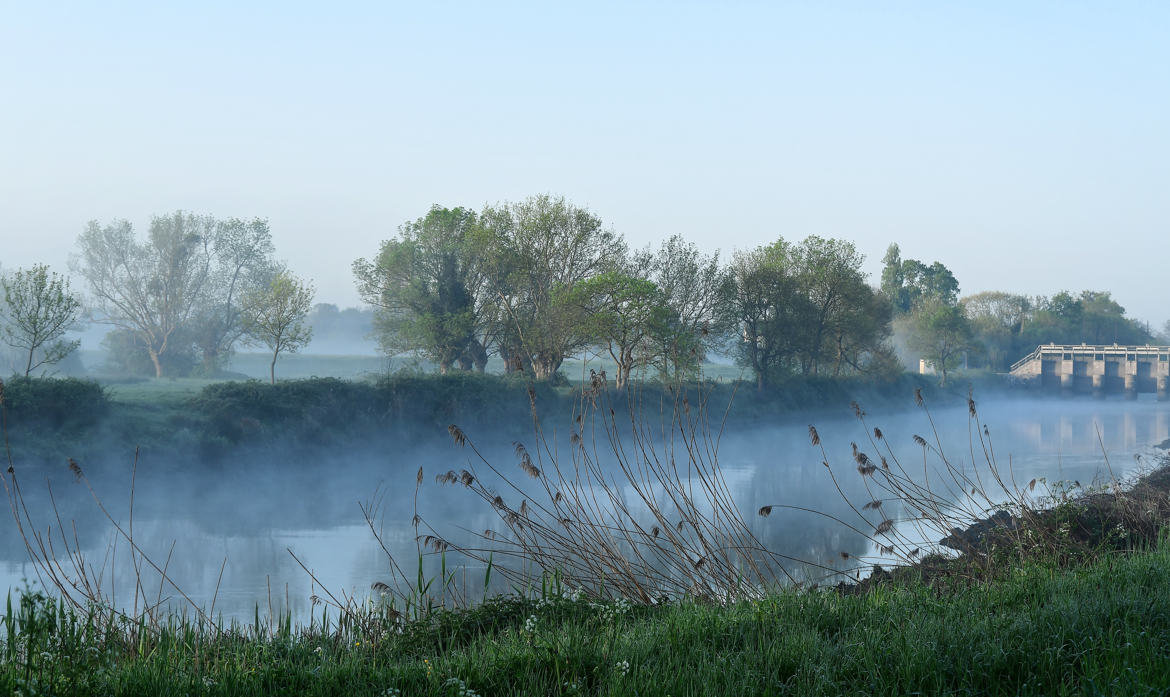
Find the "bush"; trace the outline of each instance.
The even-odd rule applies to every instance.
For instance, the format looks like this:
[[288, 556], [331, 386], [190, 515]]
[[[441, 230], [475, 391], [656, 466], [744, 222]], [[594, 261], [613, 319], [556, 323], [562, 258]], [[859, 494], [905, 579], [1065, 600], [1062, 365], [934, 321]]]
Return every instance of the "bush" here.
[[37, 426], [55, 428], [81, 428], [93, 426], [109, 412], [110, 400], [103, 387], [94, 381], [75, 378], [48, 378], [14, 377], [4, 383], [3, 394], [3, 404], [11, 423], [19, 423], [23, 426]]
[[[339, 442], [359, 433], [383, 432], [398, 427], [434, 427], [437, 434], [450, 423], [478, 423], [513, 417], [527, 417], [530, 406], [524, 381], [500, 376], [461, 373], [452, 375], [403, 375], [383, 378], [375, 382], [359, 382], [328, 378], [281, 381], [274, 385], [255, 380], [210, 384], [193, 401], [194, 412], [204, 421], [206, 442], [232, 443], [283, 440], [293, 443], [322, 445]], [[557, 405], [557, 394], [548, 386], [536, 386], [537, 401]]]

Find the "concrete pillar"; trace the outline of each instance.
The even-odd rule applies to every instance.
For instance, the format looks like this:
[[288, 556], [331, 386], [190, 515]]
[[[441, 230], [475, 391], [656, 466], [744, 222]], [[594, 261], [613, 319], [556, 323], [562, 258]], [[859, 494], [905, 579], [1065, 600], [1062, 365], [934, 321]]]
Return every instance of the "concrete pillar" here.
[[1092, 393], [1094, 398], [1101, 399], [1105, 398], [1105, 378], [1103, 374], [1094, 374], [1092, 377]]
[[1137, 376], [1134, 374], [1126, 374], [1124, 377], [1124, 381], [1125, 399], [1129, 400], [1133, 400], [1137, 398]]
[[1170, 400], [1170, 376], [1159, 376], [1157, 379], [1157, 401], [1165, 401]]
[[1075, 381], [1075, 377], [1071, 371], [1062, 373], [1060, 377], [1060, 387], [1062, 396], [1070, 396], [1073, 394]]

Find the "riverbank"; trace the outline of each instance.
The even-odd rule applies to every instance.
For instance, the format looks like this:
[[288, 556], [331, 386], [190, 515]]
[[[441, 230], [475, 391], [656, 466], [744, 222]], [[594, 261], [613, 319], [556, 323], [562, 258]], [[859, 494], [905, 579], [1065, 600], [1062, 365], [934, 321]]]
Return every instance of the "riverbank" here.
[[943, 543], [957, 554], [932, 556], [891, 573], [878, 571], [862, 584], [779, 591], [725, 605], [684, 600], [648, 605], [586, 597], [550, 582], [533, 597], [495, 597], [470, 608], [417, 613], [410, 621], [388, 606], [373, 606], [340, 617], [321, 611], [308, 626], [293, 626], [287, 617], [263, 619], [260, 611], [250, 627], [224, 627], [173, 615], [154, 621], [124, 622], [91, 610], [79, 614], [36, 592], [8, 602], [0, 664], [0, 688], [5, 694], [398, 695], [759, 695], [918, 694], [945, 695], [1163, 694], [1170, 686], [1170, 534], [1170, 461], [1123, 486], [1064, 492], [1042, 507], [1000, 514], [955, 531]]
[[1170, 602], [1164, 588], [1170, 572], [1170, 543], [1163, 539], [1155, 548], [1127, 554], [1107, 554], [1079, 567], [1043, 557], [1018, 566], [995, 581], [942, 591], [925, 583], [888, 585], [857, 596], [832, 591], [786, 592], [728, 606], [680, 603], [657, 606], [633, 606], [551, 595], [536, 599], [498, 598], [466, 611], [437, 613], [422, 621], [332, 632], [284, 625], [218, 632], [198, 629], [175, 618], [158, 633], [116, 623], [104, 624], [55, 609], [52, 602], [33, 597], [5, 618], [7, 634], [0, 671], [0, 689], [6, 694], [132, 695], [180, 694], [201, 695], [769, 695], [912, 694], [951, 695], [1162, 694], [1170, 685]]
[[[530, 434], [534, 408], [544, 424], [569, 424], [582, 402], [582, 387], [529, 383], [521, 377], [457, 373], [449, 375], [405, 375], [363, 380], [308, 378], [268, 384], [260, 381], [152, 380], [106, 384], [76, 379], [9, 379], [4, 409], [13, 455], [23, 465], [60, 463], [63, 455], [93, 467], [112, 460], [119, 468], [136, 448], [145, 461], [165, 461], [175, 468], [231, 463], [258, 454], [290, 460], [319, 458], [320, 453], [355, 443], [397, 449], [404, 439], [445, 438], [447, 425], [455, 423], [466, 429], [510, 425], [521, 434]], [[668, 386], [648, 382], [623, 395], [613, 393], [611, 403], [620, 416], [633, 410], [648, 419], [670, 418], [677, 401], [704, 402], [708, 418], [736, 429], [795, 420], [800, 421], [850, 413], [850, 402], [859, 402], [875, 413], [893, 414], [914, 408], [914, 393], [921, 392], [937, 407], [963, 403], [971, 388], [982, 398], [1006, 393], [1003, 384], [992, 375], [940, 389], [932, 377], [908, 374], [889, 382], [854, 378], [795, 378], [764, 391], [740, 381], [720, 381]]]

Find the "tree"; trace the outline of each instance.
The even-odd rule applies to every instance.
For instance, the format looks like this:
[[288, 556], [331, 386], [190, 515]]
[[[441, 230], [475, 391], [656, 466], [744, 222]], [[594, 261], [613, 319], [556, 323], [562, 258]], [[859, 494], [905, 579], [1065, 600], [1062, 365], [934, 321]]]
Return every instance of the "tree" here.
[[372, 261], [358, 259], [353, 266], [359, 292], [364, 300], [377, 308], [374, 325], [381, 349], [390, 355], [404, 351], [418, 351], [438, 364], [441, 373], [446, 374], [454, 365], [484, 371], [488, 357], [486, 319], [494, 305], [494, 298], [485, 298], [484, 278], [481, 268], [486, 250], [480, 249], [475, 212], [462, 208], [449, 209], [433, 206], [427, 215], [400, 227], [398, 238], [383, 242], [378, 256]]
[[243, 292], [266, 286], [277, 269], [273, 257], [274, 249], [267, 220], [258, 218], [247, 220], [232, 218], [215, 222], [212, 243], [212, 263], [206, 288], [197, 310], [190, 323], [190, 335], [196, 352], [200, 357], [202, 373], [210, 376], [219, 372], [230, 357], [236, 343], [244, 336], [239, 299]]
[[972, 334], [970, 326], [960, 307], [943, 302], [940, 298], [930, 298], [916, 306], [911, 315], [912, 334], [911, 339], [911, 346], [921, 352], [924, 359], [938, 370], [940, 375], [940, 385], [946, 385], [948, 377], [948, 372], [956, 368], [963, 353], [969, 347]]
[[933, 299], [945, 304], [954, 305], [958, 300], [959, 284], [950, 270], [938, 261], [928, 266], [918, 260], [910, 259], [902, 260], [899, 246], [891, 243], [883, 260], [884, 264], [881, 281], [881, 290], [893, 303], [896, 310], [902, 313], [910, 312], [917, 303]]
[[275, 381], [275, 367], [279, 354], [283, 352], [295, 353], [310, 342], [313, 330], [305, 324], [305, 319], [312, 307], [315, 292], [311, 285], [301, 281], [291, 274], [283, 270], [276, 273], [266, 287], [246, 291], [242, 303], [243, 326], [248, 336], [265, 345], [272, 351], [272, 360], [270, 364], [270, 380], [273, 385]]
[[883, 269], [881, 277], [881, 290], [898, 310], [906, 313], [910, 307], [909, 293], [905, 287], [905, 278], [899, 245], [891, 243], [883, 259]]
[[47, 266], [38, 264], [27, 270], [18, 269], [9, 276], [0, 276], [0, 287], [3, 291], [4, 307], [0, 309], [3, 321], [0, 327], [0, 339], [15, 349], [20, 350], [25, 358], [24, 376], [28, 376], [38, 366], [58, 363], [79, 346], [80, 341], [65, 341], [61, 339], [77, 320], [82, 308], [81, 300], [71, 292], [68, 279], [48, 270]]
[[805, 294], [812, 309], [807, 326], [802, 329], [801, 370], [804, 374], [819, 374], [821, 363], [832, 361], [835, 374], [840, 372], [843, 361], [843, 342], [852, 335], [851, 329], [858, 317], [853, 311], [859, 307], [869, 309], [869, 301], [873, 294], [860, 270], [865, 258], [847, 241], [809, 236], [791, 251], [800, 289]]
[[129, 221], [117, 220], [103, 227], [93, 220], [78, 240], [80, 252], [70, 265], [87, 280], [98, 312], [98, 320], [132, 332], [148, 352], [157, 378], [163, 375], [162, 358], [171, 348], [177, 332], [186, 325], [199, 306], [209, 275], [215, 224], [211, 218], [179, 211], [169, 216], [152, 218], [146, 242], [138, 244]]
[[734, 282], [728, 272], [720, 266], [718, 253], [703, 255], [694, 244], [686, 241], [678, 234], [665, 240], [649, 264], [650, 278], [660, 290], [667, 314], [651, 334], [650, 341], [654, 344], [651, 359], [657, 363], [662, 379], [679, 378], [693, 374], [711, 346], [722, 338], [736, 323], [730, 311], [730, 301], [734, 294]]
[[1145, 325], [1125, 316], [1125, 309], [1113, 299], [1109, 292], [1084, 290], [1077, 297], [1067, 291], [1062, 291], [1049, 298], [1037, 298], [1035, 311], [1023, 335], [1022, 343], [1032, 346], [1049, 342], [1071, 344], [1079, 343], [1102, 344], [1116, 343], [1122, 345], [1145, 344], [1153, 339]]
[[771, 383], [792, 371], [799, 346], [799, 334], [813, 312], [811, 304], [800, 291], [789, 245], [782, 239], [770, 245], [745, 253], [736, 253], [729, 268], [735, 283], [731, 307], [737, 322], [740, 339], [735, 345], [734, 351], [738, 363], [752, 369], [756, 376], [757, 388], [762, 391]]
[[551, 379], [567, 356], [595, 341], [579, 296], [572, 291], [576, 285], [612, 268], [625, 255], [625, 244], [618, 235], [605, 229], [597, 216], [558, 197], [537, 194], [521, 202], [486, 207], [480, 217], [481, 249], [491, 250], [491, 262], [487, 270], [490, 296], [496, 301], [500, 354], [510, 366], [515, 363], [527, 366], [537, 379]]
[[1006, 370], [1016, 357], [1022, 354], [1021, 338], [1025, 325], [1029, 323], [1033, 307], [1032, 300], [1026, 296], [996, 291], [986, 291], [961, 299], [960, 304], [971, 325], [975, 339], [982, 347], [986, 355], [988, 367], [994, 370]]
[[649, 363], [653, 347], [648, 345], [651, 336], [664, 334], [662, 328], [666, 323], [668, 312], [662, 291], [650, 280], [641, 278], [627, 270], [615, 270], [602, 273], [579, 283], [573, 289], [575, 300], [585, 310], [584, 321], [591, 327], [587, 330], [605, 343], [609, 354], [617, 365], [616, 386], [619, 390], [625, 388], [635, 367]]

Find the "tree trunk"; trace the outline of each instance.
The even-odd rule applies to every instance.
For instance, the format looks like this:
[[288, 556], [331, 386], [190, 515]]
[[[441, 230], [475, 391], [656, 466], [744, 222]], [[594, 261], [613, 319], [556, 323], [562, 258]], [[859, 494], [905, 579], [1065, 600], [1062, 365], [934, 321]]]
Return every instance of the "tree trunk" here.
[[163, 375], [163, 370], [161, 365], [159, 353], [153, 349], [151, 347], [148, 352], [156, 372], [156, 378], [161, 378]]
[[275, 364], [277, 360], [278, 355], [278, 351], [274, 351], [273, 358], [270, 364], [270, 384], [275, 385]]
[[25, 378], [31, 373], [34, 352], [35, 348], [30, 348], [29, 351], [26, 367]]

